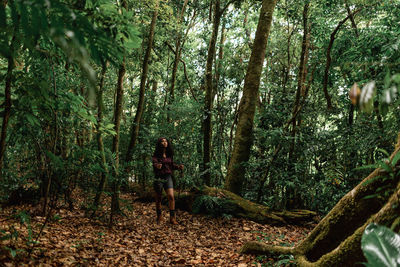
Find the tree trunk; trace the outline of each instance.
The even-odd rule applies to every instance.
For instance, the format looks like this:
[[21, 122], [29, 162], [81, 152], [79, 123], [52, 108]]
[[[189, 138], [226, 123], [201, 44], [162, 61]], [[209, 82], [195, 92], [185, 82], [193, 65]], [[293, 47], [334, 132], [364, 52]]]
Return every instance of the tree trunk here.
[[[381, 179], [388, 173], [381, 169], [376, 169], [352, 190], [342, 198], [332, 210], [320, 222], [309, 235], [309, 236], [295, 247], [286, 247], [272, 246], [259, 242], [250, 242], [245, 244], [242, 248], [242, 253], [263, 254], [276, 253], [281, 254], [294, 254], [297, 262], [299, 266], [352, 266], [359, 262], [365, 261], [362, 253], [360, 244], [362, 234], [369, 223], [373, 222], [384, 225], [391, 225], [400, 213], [399, 197], [400, 191], [400, 176], [390, 180]], [[378, 198], [365, 198], [368, 196], [375, 194], [377, 189], [383, 186], [387, 186], [394, 190], [391, 196], [386, 196], [383, 194]], [[400, 133], [397, 144], [391, 159], [397, 154], [400, 149]], [[398, 164], [394, 170], [398, 172]]]
[[[217, 148], [217, 154], [222, 157], [222, 151], [224, 144], [224, 137], [225, 121], [226, 121], [224, 112], [220, 112], [222, 108], [223, 94], [222, 90], [219, 91], [219, 82], [221, 77], [221, 73], [222, 63], [224, 52], [225, 32], [226, 26], [224, 22], [221, 29], [220, 46], [218, 56], [218, 60], [216, 65], [215, 78], [215, 85], [213, 89], [213, 93], [212, 98], [213, 100], [217, 95], [217, 105], [216, 109], [218, 113], [217, 116], [218, 126], [216, 135], [214, 141]], [[223, 183], [223, 175], [217, 175], [215, 180], [218, 185]], [[211, 152], [211, 157], [214, 161], [215, 156], [214, 149]], [[223, 173], [223, 164], [220, 164], [220, 172]], [[222, 158], [217, 161], [222, 163]], [[222, 98], [221, 96], [222, 93]]]
[[159, 2], [157, 2], [154, 10], [149, 32], [148, 43], [147, 49], [143, 61], [143, 66], [141, 78], [139, 96], [139, 100], [135, 117], [131, 129], [131, 137], [126, 156], [126, 162], [132, 161], [133, 151], [136, 144], [139, 133], [140, 126], [140, 122], [142, 117], [144, 107], [145, 93], [145, 87], [147, 78], [149, 61], [153, 45], [155, 27], [158, 14], [158, 6]]
[[171, 80], [170, 95], [172, 101], [174, 98], [174, 92], [176, 79], [178, 67], [180, 61], [181, 53], [182, 49], [181, 48], [182, 43], [181, 36], [181, 29], [180, 31], [182, 21], [186, 7], [188, 3], [188, 0], [185, 0], [179, 17], [177, 22], [178, 26], [178, 31], [175, 44], [175, 57], [173, 65]]
[[353, 18], [355, 14], [357, 14], [361, 9], [361, 8], [351, 13], [349, 13], [347, 17], [341, 21], [339, 23], [332, 33], [331, 34], [330, 38], [330, 42], [329, 42], [326, 54], [326, 64], [324, 73], [323, 86], [323, 90], [327, 103], [327, 107], [328, 109], [332, 109], [332, 101], [327, 89], [328, 85], [329, 75], [329, 71], [332, 59], [331, 56], [331, 52], [335, 39], [337, 33], [340, 29], [343, 24], [350, 18]]
[[266, 47], [271, 25], [273, 12], [276, 4], [276, 0], [263, 0], [252, 52], [248, 66], [244, 84], [243, 95], [240, 102], [239, 111], [238, 123], [236, 131], [233, 152], [229, 165], [226, 179], [225, 188], [230, 191], [237, 194], [241, 194], [242, 185], [244, 180], [245, 170], [243, 163], [248, 161], [250, 154], [250, 149], [252, 142], [252, 136], [253, 124], [256, 106], [258, 99], [258, 93], [262, 68], [265, 55]]
[[249, 5], [248, 5], [243, 8], [245, 8], [244, 12], [243, 27], [245, 32], [247, 45], [248, 45], [251, 50], [253, 48], [253, 44], [250, 31], [248, 25], [248, 17], [249, 11], [251, 6]]
[[[4, 156], [6, 148], [6, 144], [7, 132], [8, 124], [11, 112], [11, 90], [13, 75], [13, 70], [15, 66], [14, 61], [14, 54], [16, 42], [16, 32], [19, 27], [19, 16], [14, 27], [14, 33], [11, 40], [10, 47], [10, 54], [7, 59], [8, 64], [6, 78], [5, 76], [4, 99], [4, 111], [1, 131], [0, 144], [0, 179], [1, 181]], [[6, 7], [7, 1], [3, 1], [3, 5]]]
[[205, 184], [209, 186], [211, 185], [211, 176], [209, 166], [211, 154], [211, 147], [212, 133], [211, 118], [212, 120], [211, 112], [212, 104], [213, 82], [212, 68], [215, 55], [216, 51], [216, 46], [218, 31], [222, 13], [220, 6], [220, 1], [216, 0], [214, 4], [213, 29], [209, 44], [207, 58], [205, 73], [205, 85], [204, 83], [205, 91], [204, 109], [203, 132], [203, 179]]
[[123, 85], [124, 77], [126, 72], [125, 61], [125, 57], [124, 57], [119, 69], [118, 76], [117, 86], [116, 91], [116, 100], [114, 112], [114, 129], [116, 134], [113, 138], [112, 149], [112, 153], [115, 154], [114, 170], [113, 172], [114, 180], [112, 184], [112, 192], [111, 211], [109, 224], [112, 225], [113, 217], [120, 209], [119, 204], [119, 146], [120, 124], [122, 114], [123, 102]]
[[[298, 84], [295, 97], [295, 101], [293, 106], [292, 115], [293, 120], [292, 121], [291, 134], [291, 138], [289, 150], [288, 155], [288, 162], [293, 163], [297, 161], [297, 157], [295, 151], [297, 132], [299, 132], [300, 125], [301, 119], [299, 115], [301, 97], [306, 98], [305, 92], [307, 72], [308, 57], [309, 51], [309, 34], [308, 19], [309, 1], [304, 5], [303, 12], [303, 35], [302, 48], [300, 58], [299, 71], [297, 80]], [[286, 203], [283, 207], [290, 209], [297, 208], [302, 204], [302, 200], [298, 199], [296, 188], [288, 187], [283, 194]], [[287, 164], [287, 171], [290, 175], [290, 177], [294, 177], [296, 174], [294, 168], [294, 164]]]
[[345, 3], [345, 4], [347, 12], [350, 17], [351, 22], [352, 26], [352, 27], [354, 30], [357, 37], [357, 38], [359, 37], [359, 33], [357, 27], [357, 25], [355, 21], [354, 17], [348, 4], [346, 0]]
[[98, 149], [100, 153], [101, 159], [100, 165], [103, 169], [97, 191], [94, 199], [93, 206], [93, 212], [92, 217], [98, 208], [100, 201], [103, 190], [104, 191], [108, 169], [104, 148], [103, 138], [102, 133], [100, 128], [103, 123], [103, 89], [105, 76], [107, 68], [107, 63], [104, 63], [102, 67], [101, 77], [100, 78], [99, 88], [97, 92], [97, 105], [98, 109], [96, 130], [97, 128], [97, 137]]
[[[294, 107], [293, 105], [292, 117], [297, 117], [298, 113], [297, 111], [300, 109], [300, 99], [303, 94], [304, 97], [305, 86], [307, 74], [308, 52], [309, 48], [309, 44], [308, 21], [308, 14], [309, 4], [308, 2], [304, 5], [303, 14], [303, 34], [302, 49], [300, 59], [298, 79], [298, 84], [296, 93]], [[292, 140], [289, 152], [289, 162], [293, 162], [291, 161], [294, 152], [297, 121], [296, 119], [293, 119], [292, 124], [292, 130], [291, 132]]]
[[[217, 198], [224, 201], [224, 205], [226, 206], [228, 214], [240, 218], [244, 218], [258, 223], [275, 225], [294, 224], [299, 224], [312, 221], [316, 215], [315, 212], [307, 210], [279, 211], [271, 210], [268, 206], [260, 205], [245, 199], [229, 191], [222, 189], [209, 187], [205, 186], [204, 189], [187, 192], [181, 192], [183, 193], [176, 192], [175, 195], [176, 208], [192, 212], [196, 198], [204, 196], [216, 197]], [[154, 201], [154, 192], [152, 188], [147, 188], [143, 191], [143, 187], [137, 184], [130, 189], [139, 195], [138, 201]]]
[[221, 75], [222, 62], [224, 53], [224, 44], [226, 37], [225, 38], [226, 23], [224, 22], [221, 29], [221, 33], [219, 47], [218, 57], [218, 61], [216, 62], [215, 79], [214, 85], [211, 98], [213, 103], [215, 97], [218, 91], [218, 86]]

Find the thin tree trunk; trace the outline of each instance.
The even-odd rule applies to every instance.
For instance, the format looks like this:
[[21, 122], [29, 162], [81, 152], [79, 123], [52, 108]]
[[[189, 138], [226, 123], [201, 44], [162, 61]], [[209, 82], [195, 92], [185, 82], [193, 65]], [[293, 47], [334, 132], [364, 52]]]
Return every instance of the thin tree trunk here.
[[226, 26], [224, 22], [221, 29], [221, 34], [219, 46], [218, 60], [216, 65], [215, 76], [215, 81], [212, 93], [212, 103], [214, 99], [218, 91], [218, 86], [221, 74], [222, 63], [224, 52], [224, 44], [226, 37], [225, 39], [225, 34]]
[[251, 50], [253, 46], [252, 38], [251, 40], [251, 35], [250, 31], [248, 27], [248, 17], [250, 6], [247, 6], [245, 9], [245, 15], [243, 21], [243, 27], [246, 35], [247, 41], [247, 45], [248, 45]]
[[212, 118], [211, 113], [212, 104], [213, 82], [212, 68], [215, 55], [216, 51], [216, 45], [219, 26], [222, 14], [220, 7], [220, 1], [216, 0], [214, 4], [213, 29], [209, 44], [207, 58], [205, 73], [205, 85], [204, 83], [205, 91], [204, 120], [203, 121], [203, 178], [204, 182], [207, 186], [211, 186], [211, 176], [209, 166], [211, 154], [211, 150], [212, 130], [211, 122]]
[[226, 179], [225, 188], [232, 192], [240, 195], [245, 174], [245, 167], [242, 165], [248, 161], [250, 154], [250, 149], [252, 142], [252, 135], [255, 111], [258, 99], [258, 95], [261, 73], [266, 51], [267, 42], [271, 25], [273, 12], [276, 5], [277, 0], [263, 0], [252, 52], [248, 66], [245, 79], [242, 99], [240, 100], [238, 123], [235, 136], [235, 141], [232, 156], [229, 165]]
[[[122, 115], [123, 103], [123, 99], [124, 91], [123, 84], [126, 71], [126, 58], [124, 54], [124, 56], [118, 72], [117, 87], [115, 93], [115, 97], [114, 116], [114, 126], [115, 134], [113, 138], [112, 149], [112, 153], [115, 154], [115, 158], [113, 174], [114, 179], [112, 184], [112, 188], [111, 210], [110, 215], [109, 226], [111, 227], [113, 223], [113, 218], [116, 213], [120, 212], [119, 199], [119, 187], [120, 183], [119, 178], [119, 147], [120, 127], [120, 123]], [[128, 9], [128, 5], [126, 0], [122, 0], [121, 5], [126, 11]]]
[[354, 17], [348, 4], [346, 0], [345, 3], [345, 4], [347, 12], [350, 17], [351, 22], [352, 26], [352, 27], [354, 30], [357, 37], [359, 37], [359, 33], [357, 27], [357, 25], [355, 21]]
[[[300, 59], [298, 79], [298, 84], [296, 93], [294, 107], [293, 105], [292, 118], [295, 115], [300, 107], [300, 101], [301, 95], [304, 95], [304, 91], [306, 81], [307, 73], [308, 52], [309, 48], [308, 17], [309, 1], [304, 5], [303, 14], [303, 34], [302, 49]], [[291, 134], [292, 138], [290, 147], [289, 152], [289, 162], [292, 162], [295, 144], [296, 130], [296, 124], [297, 120], [295, 118], [292, 122], [292, 127]]]
[[126, 72], [125, 61], [125, 57], [124, 57], [119, 69], [118, 74], [118, 78], [116, 92], [116, 100], [114, 112], [114, 126], [115, 134], [113, 138], [112, 149], [112, 153], [115, 154], [114, 168], [113, 172], [114, 180], [112, 184], [112, 190], [111, 211], [109, 225], [111, 226], [113, 222], [113, 217], [116, 213], [120, 211], [119, 202], [119, 145], [120, 127], [120, 123], [122, 114], [123, 102], [123, 85], [124, 77]]
[[327, 89], [328, 85], [329, 76], [329, 72], [332, 59], [331, 56], [331, 52], [335, 39], [337, 33], [340, 29], [343, 24], [351, 17], [355, 17], [353, 16], [358, 13], [361, 9], [361, 8], [349, 14], [346, 18], [339, 22], [337, 26], [331, 34], [330, 38], [330, 42], [329, 42], [326, 54], [326, 59], [327, 57], [326, 64], [324, 73], [323, 86], [323, 90], [327, 103], [327, 107], [328, 109], [332, 109], [332, 101]]
[[177, 22], [178, 26], [178, 31], [176, 40], [175, 45], [175, 57], [173, 65], [171, 80], [170, 95], [172, 102], [174, 99], [174, 92], [176, 79], [178, 67], [180, 61], [181, 53], [182, 49], [181, 48], [182, 43], [181, 36], [181, 29], [180, 31], [182, 21], [186, 7], [188, 3], [188, 0], [185, 0], [179, 17]]
[[[212, 100], [217, 96], [217, 102], [218, 120], [219, 122], [216, 136], [215, 137], [215, 146], [217, 146], [218, 154], [221, 158], [222, 150], [224, 142], [223, 134], [224, 130], [225, 119], [221, 113], [221, 101], [220, 97], [219, 82], [221, 77], [221, 73], [222, 63], [224, 52], [225, 32], [226, 26], [224, 22], [221, 29], [221, 34], [219, 47], [218, 60], [216, 65], [215, 78], [215, 85], [213, 89], [213, 93]], [[221, 184], [223, 179], [224, 178], [219, 176], [221, 175], [217, 175], [216, 180], [217, 184]], [[211, 154], [211, 158], [215, 158], [215, 154], [212, 148]], [[218, 162], [221, 168], [223, 166], [220, 158]], [[220, 172], [222, 173], [222, 168]]]
[[[10, 45], [10, 54], [7, 59], [8, 64], [6, 78], [5, 77], [4, 100], [4, 111], [1, 131], [0, 144], [0, 179], [1, 181], [4, 156], [6, 150], [6, 146], [7, 130], [10, 116], [11, 112], [11, 89], [13, 76], [13, 72], [15, 65], [14, 58], [14, 54], [16, 42], [16, 32], [19, 27], [19, 18], [18, 18], [14, 28], [14, 33]], [[7, 1], [3, 1], [3, 5], [5, 6], [7, 5]]]
[[152, 20], [150, 26], [149, 36], [147, 49], [143, 61], [143, 66], [141, 78], [139, 96], [139, 100], [135, 117], [131, 129], [131, 137], [126, 156], [126, 162], [132, 161], [133, 151], [136, 144], [139, 133], [140, 127], [140, 123], [142, 116], [144, 107], [145, 97], [145, 90], [148, 71], [149, 62], [153, 45], [154, 35], [156, 22], [158, 14], [158, 6], [159, 2], [157, 2], [154, 10]]
[[[55, 155], [57, 154], [57, 143], [59, 138], [58, 136], [59, 132], [58, 125], [58, 119], [57, 110], [53, 110], [53, 120], [54, 126], [52, 129], [52, 135], [51, 133], [52, 142], [50, 142], [50, 143], [52, 147], [48, 150]], [[43, 212], [43, 216], [47, 216], [47, 206], [50, 194], [50, 190], [53, 178], [54, 173], [55, 172], [50, 169], [50, 166], [48, 166], [48, 178], [45, 191], [43, 207], [42, 214]], [[55, 100], [57, 99], [57, 90], [55, 74], [53, 62], [52, 61], [49, 57], [52, 72], [50, 73], [52, 74], [53, 92]]]
[[12, 55], [8, 58], [8, 66], [6, 78], [5, 88], [4, 92], [5, 96], [4, 101], [4, 111], [2, 125], [0, 144], [0, 176], [2, 170], [5, 151], [6, 149], [6, 145], [7, 129], [10, 115], [11, 111], [11, 89], [12, 77], [12, 73], [14, 66], [14, 59]]
[[[284, 68], [283, 72], [284, 72], [283, 78], [284, 77], [283, 83], [283, 87], [282, 91], [284, 92], [284, 95], [286, 95], [286, 88], [287, 84], [290, 79], [291, 67], [291, 56], [290, 52], [291, 44], [291, 39], [296, 30], [296, 27], [293, 27], [292, 31], [290, 31], [290, 27], [289, 16], [287, 11], [288, 7], [286, 5], [287, 28], [288, 29], [287, 46], [287, 68], [283, 67]], [[284, 66], [283, 62], [282, 65]]]
[[102, 67], [101, 75], [100, 79], [99, 88], [97, 92], [97, 107], [98, 109], [96, 131], [97, 129], [97, 137], [98, 149], [100, 153], [101, 159], [100, 165], [103, 169], [97, 191], [94, 199], [93, 206], [93, 212], [92, 217], [98, 208], [101, 198], [102, 192], [104, 191], [108, 169], [104, 148], [103, 138], [102, 133], [100, 129], [103, 123], [103, 93], [104, 81], [107, 68], [107, 63], [104, 63]]

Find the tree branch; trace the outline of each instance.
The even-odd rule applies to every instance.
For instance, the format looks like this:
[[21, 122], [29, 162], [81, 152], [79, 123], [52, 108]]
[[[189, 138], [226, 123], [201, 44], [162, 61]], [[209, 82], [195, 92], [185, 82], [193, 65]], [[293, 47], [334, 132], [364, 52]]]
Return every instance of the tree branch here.
[[323, 86], [323, 90], [327, 103], [327, 107], [328, 109], [332, 109], [332, 101], [327, 89], [329, 76], [329, 71], [332, 59], [331, 56], [331, 52], [335, 38], [335, 37], [337, 33], [340, 29], [343, 24], [352, 16], [356, 15], [358, 12], [362, 10], [362, 7], [352, 13], [348, 14], [346, 18], [345, 18], [341, 21], [339, 23], [332, 33], [331, 34], [330, 41], [327, 50], [326, 58], [327, 58], [324, 75]]

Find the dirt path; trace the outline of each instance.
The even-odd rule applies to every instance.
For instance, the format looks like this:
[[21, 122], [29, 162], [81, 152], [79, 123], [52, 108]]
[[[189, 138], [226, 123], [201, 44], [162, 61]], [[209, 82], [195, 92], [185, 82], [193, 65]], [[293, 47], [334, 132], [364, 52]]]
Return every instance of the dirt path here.
[[[258, 266], [256, 256], [246, 255], [240, 255], [238, 251], [244, 242], [252, 240], [260, 240], [273, 244], [293, 245], [305, 237], [310, 228], [294, 226], [275, 227], [267, 225], [262, 225], [241, 219], [217, 219], [199, 215], [193, 215], [186, 212], [177, 211], [177, 218], [180, 224], [175, 226], [168, 224], [168, 213], [166, 207], [163, 207], [164, 222], [158, 226], [155, 222], [155, 212], [153, 203], [147, 203], [133, 202], [127, 197], [126, 202], [133, 205], [133, 210], [128, 212], [126, 217], [120, 217], [117, 224], [110, 230], [102, 223], [92, 221], [84, 217], [83, 212], [77, 209], [71, 212], [63, 209], [57, 211], [53, 221], [44, 230], [29, 259], [26, 252], [29, 248], [26, 244], [27, 228], [9, 220], [0, 222], [0, 230], [10, 231], [10, 224], [21, 234], [17, 241], [6, 240], [2, 242], [2, 246], [21, 249], [14, 260], [6, 253], [0, 254], [0, 265], [13, 266], [23, 264], [49, 266], [185, 266]], [[45, 218], [34, 216], [32, 222], [35, 237]], [[2, 210], [0, 214], [0, 218], [6, 217], [9, 210]], [[264, 258], [264, 263], [273, 264], [273, 259]]]

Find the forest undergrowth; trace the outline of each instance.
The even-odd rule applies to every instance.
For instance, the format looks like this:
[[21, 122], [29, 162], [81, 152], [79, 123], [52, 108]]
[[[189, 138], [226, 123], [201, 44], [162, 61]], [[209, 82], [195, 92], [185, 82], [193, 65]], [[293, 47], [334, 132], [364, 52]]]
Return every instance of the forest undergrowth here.
[[[2, 241], [0, 259], [0, 266], [284, 266], [290, 263], [289, 255], [280, 258], [260, 257], [239, 254], [240, 247], [247, 241], [257, 240], [276, 245], [293, 246], [303, 239], [314, 225], [296, 226], [291, 225], [279, 226], [262, 225], [248, 220], [233, 218], [214, 218], [203, 215], [192, 214], [182, 211], [177, 211], [178, 225], [169, 225], [167, 207], [163, 206], [164, 223], [157, 225], [155, 221], [154, 203], [146, 203], [135, 201], [136, 197], [129, 194], [121, 195], [125, 216], [118, 216], [112, 229], [108, 228], [105, 217], [87, 218], [84, 211], [78, 205], [71, 211], [66, 208], [54, 208], [49, 219], [43, 229], [46, 218], [35, 214], [35, 208], [27, 205], [22, 205], [3, 208], [0, 212], [0, 232], [3, 237], [10, 236]], [[25, 219], [21, 224], [21, 217], [11, 216], [23, 212], [30, 215], [30, 220]], [[84, 199], [76, 196], [75, 199]]]

